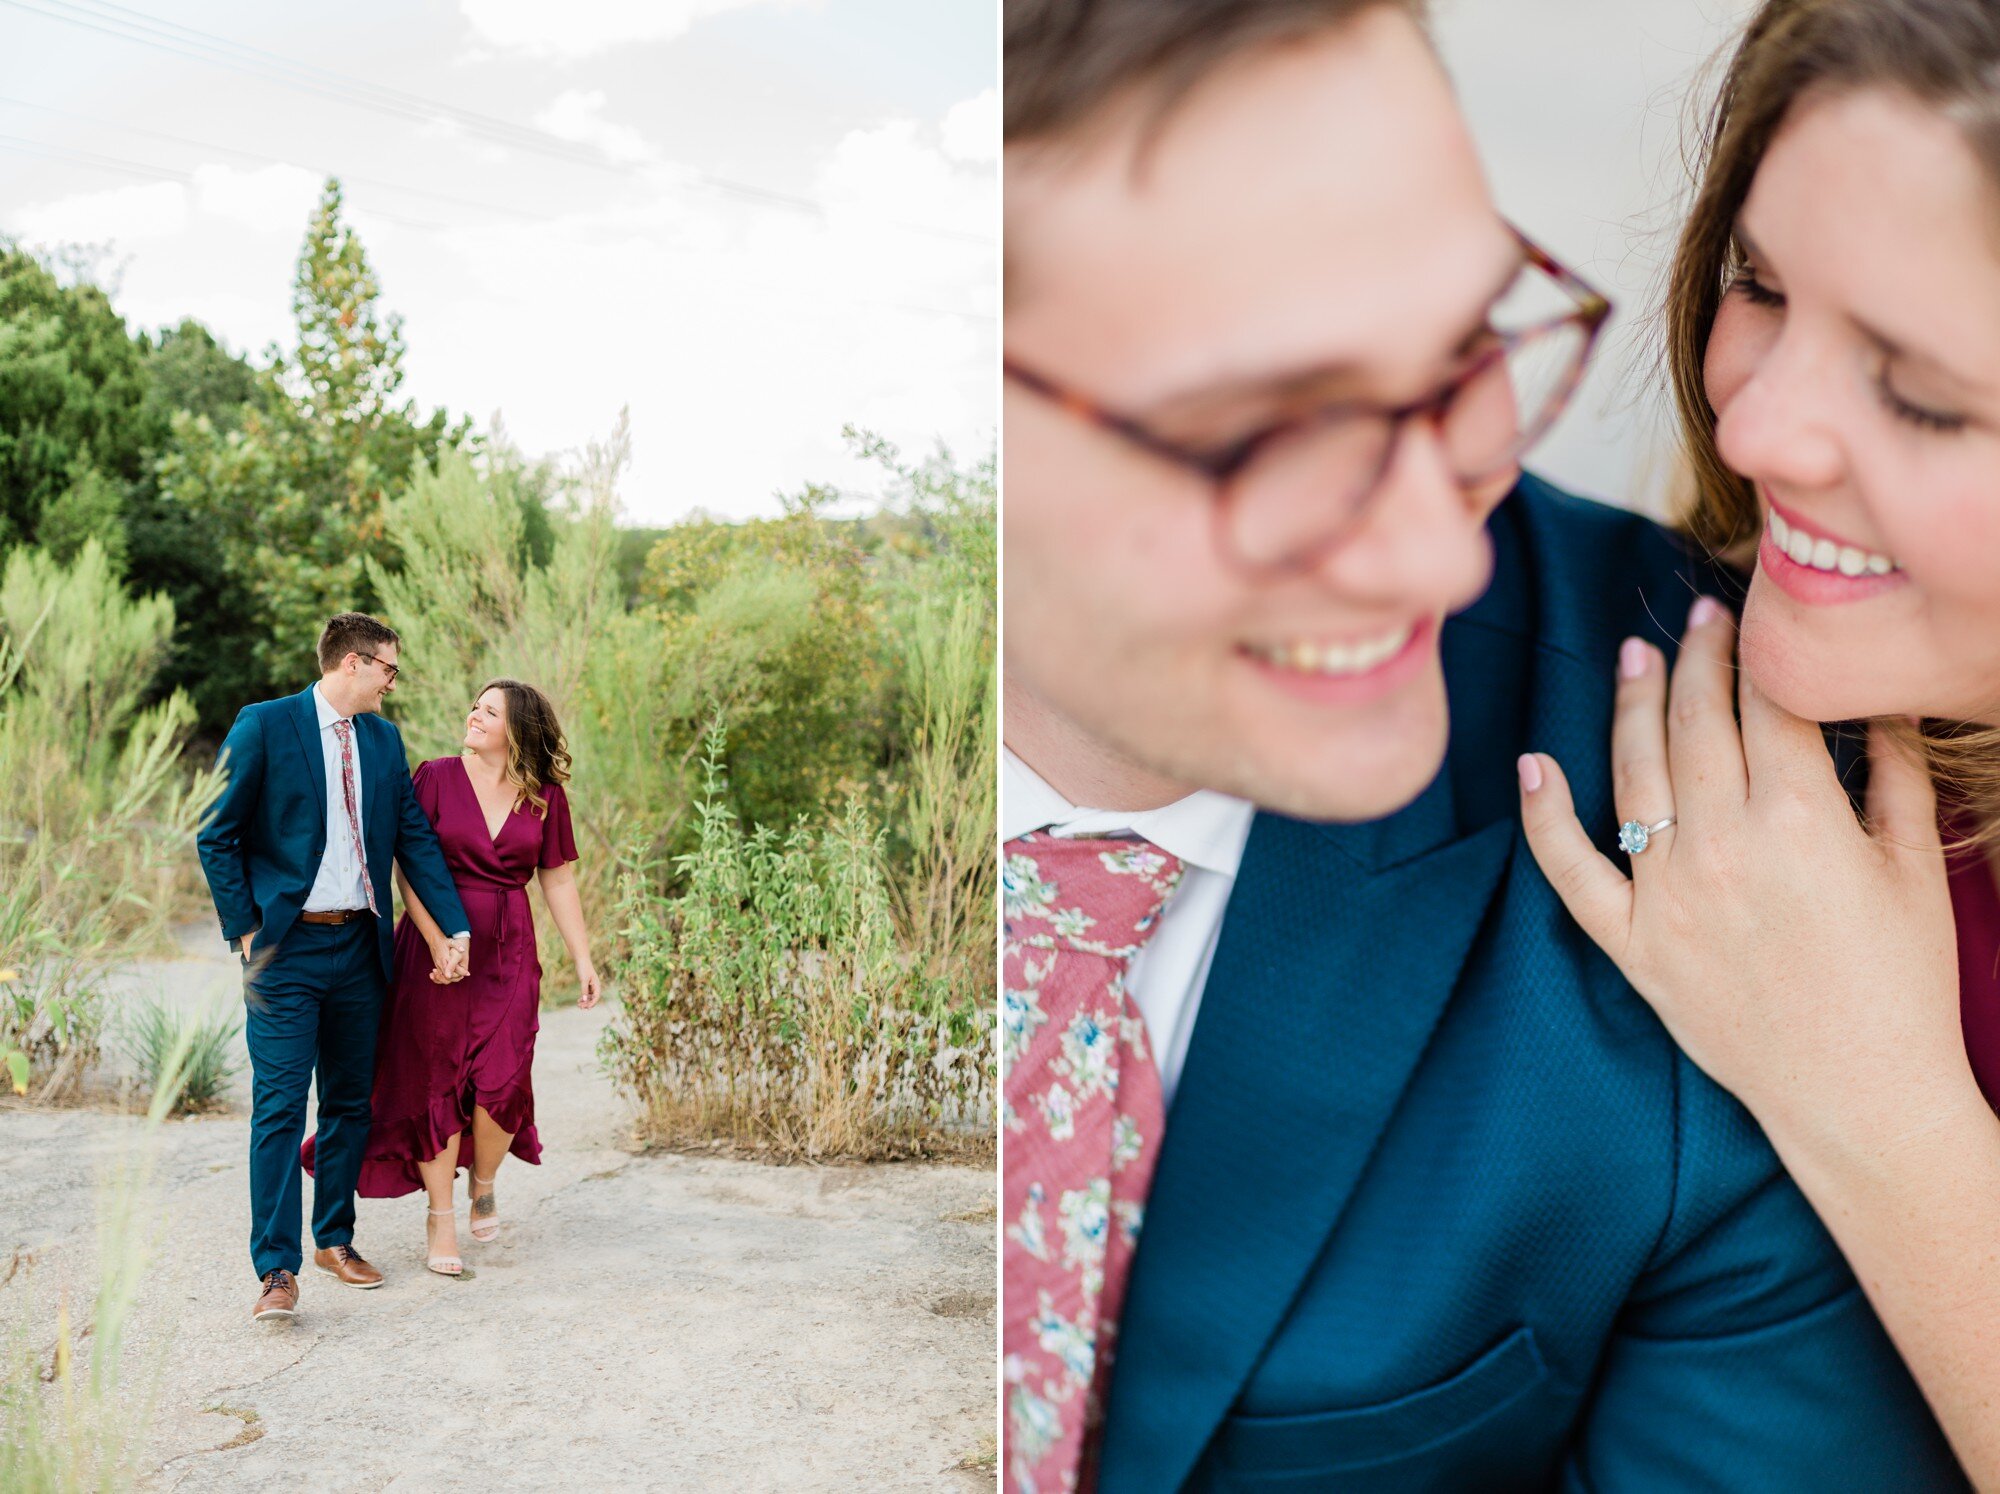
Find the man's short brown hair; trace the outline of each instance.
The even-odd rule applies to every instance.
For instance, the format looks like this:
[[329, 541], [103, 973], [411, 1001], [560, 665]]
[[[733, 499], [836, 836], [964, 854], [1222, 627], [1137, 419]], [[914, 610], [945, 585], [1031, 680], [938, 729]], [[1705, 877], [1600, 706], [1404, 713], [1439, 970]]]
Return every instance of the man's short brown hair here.
[[1401, 9], [1422, 23], [1427, 0], [1004, 0], [1004, 135], [1008, 143], [1063, 134], [1135, 84], [1157, 84], [1164, 104], [1172, 101], [1223, 61], [1255, 45], [1289, 40], [1327, 30], [1381, 4]]
[[323, 673], [334, 670], [348, 653], [371, 654], [383, 645], [400, 645], [399, 635], [384, 623], [368, 614], [349, 612], [336, 615], [325, 625], [317, 646], [317, 659]]

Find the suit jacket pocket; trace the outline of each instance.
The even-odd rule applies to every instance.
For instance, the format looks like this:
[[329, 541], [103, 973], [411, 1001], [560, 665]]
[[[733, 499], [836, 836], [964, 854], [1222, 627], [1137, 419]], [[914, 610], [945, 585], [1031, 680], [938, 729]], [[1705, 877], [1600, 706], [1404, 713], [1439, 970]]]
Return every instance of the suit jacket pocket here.
[[1415, 1456], [1443, 1446], [1496, 1418], [1551, 1378], [1531, 1329], [1523, 1326], [1448, 1379], [1389, 1401], [1356, 1408], [1277, 1416], [1234, 1414], [1223, 1423], [1212, 1454], [1225, 1475], [1280, 1477], [1358, 1469]]

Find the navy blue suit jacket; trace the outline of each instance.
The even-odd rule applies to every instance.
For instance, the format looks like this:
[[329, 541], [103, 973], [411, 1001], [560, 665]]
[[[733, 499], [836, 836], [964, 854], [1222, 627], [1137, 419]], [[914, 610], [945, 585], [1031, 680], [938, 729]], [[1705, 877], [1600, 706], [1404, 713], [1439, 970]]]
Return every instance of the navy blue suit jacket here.
[[[297, 695], [244, 707], [225, 739], [218, 761], [228, 773], [226, 787], [198, 834], [199, 853], [225, 938], [233, 947], [241, 935], [255, 931], [251, 955], [276, 948], [295, 921], [314, 882], [327, 842], [327, 778], [316, 707], [310, 687]], [[382, 716], [368, 712], [352, 718], [360, 765], [364, 844], [369, 875], [382, 916], [378, 920], [379, 953], [386, 981], [393, 973], [393, 937], [390, 917], [393, 862], [400, 860], [413, 891], [445, 931], [470, 927], [434, 829], [415, 799], [400, 731]]]
[[1120, 1329], [1101, 1470], [1101, 1494], [1258, 1490], [1928, 1491], [1965, 1487], [1940, 1433], [1833, 1244], [1747, 1113], [1689, 1063], [1613, 965], [1569, 919], [1519, 834], [1514, 759], [1528, 748], [1554, 753], [1569, 775], [1582, 821], [1608, 850], [1615, 831], [1607, 750], [1616, 650], [1627, 634], [1648, 637], [1672, 651], [1697, 585], [1717, 585], [1657, 526], [1525, 479], [1493, 518], [1494, 583], [1441, 637], [1453, 725], [1445, 768], [1415, 804], [1377, 823], [1324, 826], [1260, 812], [1252, 825], [1166, 1128]]

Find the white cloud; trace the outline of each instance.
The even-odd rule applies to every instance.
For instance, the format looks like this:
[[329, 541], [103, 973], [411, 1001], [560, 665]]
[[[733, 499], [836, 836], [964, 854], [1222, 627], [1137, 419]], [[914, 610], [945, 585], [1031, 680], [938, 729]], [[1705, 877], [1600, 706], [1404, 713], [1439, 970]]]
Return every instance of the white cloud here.
[[946, 155], [956, 161], [969, 162], [992, 162], [998, 160], [1002, 123], [998, 90], [989, 88], [951, 108], [944, 117], [941, 128], [943, 149]]
[[501, 51], [572, 60], [590, 56], [622, 44], [667, 41], [684, 33], [699, 17], [770, 0], [569, 0], [559, 5], [543, 0], [460, 0], [460, 9], [479, 40]]
[[[872, 491], [880, 475], [848, 459], [838, 433], [846, 422], [874, 429], [920, 454], [942, 435], [969, 458], [993, 441], [996, 409], [996, 169], [947, 155], [939, 121], [896, 120], [849, 133], [825, 154], [808, 190], [828, 207], [823, 218], [728, 202], [651, 177], [615, 208], [539, 224], [508, 224], [454, 237], [451, 268], [433, 267], [421, 287], [385, 252], [382, 274], [408, 318], [412, 390], [464, 410], [502, 410], [512, 435], [530, 452], [573, 448], [604, 432], [622, 405], [632, 409], [635, 457], [623, 497], [633, 520], [658, 524], [698, 508], [733, 516], [772, 511], [771, 493], [797, 490], [808, 477]], [[521, 287], [561, 287], [524, 325]], [[897, 222], [945, 228], [946, 237], [897, 226]]]
[[654, 150], [637, 131], [604, 118], [602, 112], [607, 100], [603, 90], [571, 90], [561, 94], [547, 107], [535, 115], [534, 122], [539, 128], [561, 139], [597, 147], [612, 161], [623, 163], [643, 162], [654, 158]]
[[61, 243], [121, 243], [174, 236], [184, 230], [188, 223], [190, 195], [188, 188], [173, 181], [83, 193], [19, 209], [8, 215], [8, 228], [24, 240], [50, 245]]
[[23, 239], [46, 244], [68, 242], [129, 244], [177, 238], [200, 226], [202, 218], [213, 218], [253, 232], [296, 238], [302, 231], [323, 182], [317, 174], [292, 165], [275, 165], [247, 171], [211, 162], [194, 168], [191, 186], [170, 182], [84, 193], [22, 208], [8, 216], [8, 228]]
[[222, 165], [203, 165], [194, 172], [199, 209], [256, 232], [294, 237], [302, 233], [324, 183], [318, 174], [293, 165], [275, 165], [252, 171], [239, 171]]
[[[994, 440], [998, 168], [953, 138], [944, 120], [903, 118], [798, 147], [813, 169], [797, 189], [826, 205], [820, 216], [742, 202], [699, 188], [694, 168], [656, 161], [611, 192], [578, 193], [569, 207], [501, 220], [389, 199], [387, 206], [454, 224], [435, 232], [374, 216], [375, 191], [358, 188], [348, 204], [392, 307], [407, 319], [409, 396], [483, 419], [498, 409], [525, 451], [554, 454], [602, 437], [623, 405], [632, 408], [635, 459], [623, 494], [634, 521], [660, 524], [699, 508], [734, 517], [775, 511], [772, 495], [818, 479], [870, 492], [880, 475], [847, 457], [839, 432], [846, 422], [872, 428], [919, 454], [941, 435], [969, 457]], [[196, 315], [238, 350], [289, 342], [292, 271], [320, 178], [294, 165], [248, 170], [207, 164], [179, 183], [79, 194], [0, 211], [0, 227], [34, 242], [113, 242], [121, 256], [120, 308], [135, 326], [158, 326]], [[603, 124], [601, 99], [585, 91], [567, 105], [578, 121]], [[470, 184], [454, 191], [498, 199], [497, 188]]]

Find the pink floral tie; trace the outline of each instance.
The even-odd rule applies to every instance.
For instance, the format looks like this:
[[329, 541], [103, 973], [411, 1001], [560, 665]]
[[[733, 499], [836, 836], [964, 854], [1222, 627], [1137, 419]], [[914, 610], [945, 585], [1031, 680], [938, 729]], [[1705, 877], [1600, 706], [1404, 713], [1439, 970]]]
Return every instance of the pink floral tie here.
[[340, 745], [340, 759], [342, 790], [347, 820], [359, 863], [367, 908], [372, 913], [378, 912], [367, 865], [365, 847], [357, 814], [351, 720], [339, 719], [332, 724]]
[[1181, 881], [1184, 863], [1142, 840], [1065, 839], [1035, 832], [1005, 845], [1002, 1040], [1005, 1222], [1003, 1335], [1008, 1487], [1018, 1494], [1064, 1494], [1093, 1487], [1096, 1442], [1120, 1309], [1165, 1116], [1160, 1080], [1141, 1018], [1125, 988], [1126, 973]]

